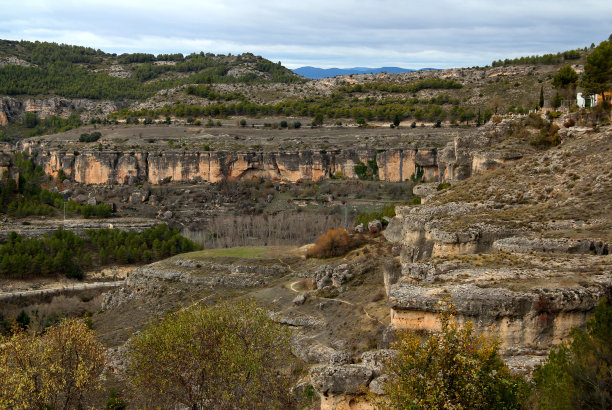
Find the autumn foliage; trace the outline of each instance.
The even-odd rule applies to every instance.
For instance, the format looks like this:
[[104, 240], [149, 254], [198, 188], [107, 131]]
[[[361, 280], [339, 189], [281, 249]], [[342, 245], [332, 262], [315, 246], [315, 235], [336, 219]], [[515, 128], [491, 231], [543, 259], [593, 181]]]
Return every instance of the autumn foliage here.
[[512, 375], [498, 354], [498, 341], [475, 331], [471, 322], [460, 325], [455, 318], [455, 309], [453, 303], [448, 300], [441, 303], [439, 316], [441, 330], [432, 334], [424, 340], [415, 333], [403, 332], [398, 335], [399, 339], [394, 346], [399, 355], [388, 362], [386, 370], [389, 377], [385, 385], [386, 397], [379, 407], [393, 409], [399, 408], [408, 409], [462, 409], [508, 409], [521, 408], [526, 399], [528, 391], [525, 381], [519, 376]]
[[343, 255], [362, 244], [362, 240], [359, 238], [351, 236], [345, 229], [339, 228], [334, 230], [330, 230], [326, 233], [318, 238], [316, 244], [307, 252], [307, 257], [322, 258], [326, 258]]
[[0, 339], [0, 408], [22, 409], [67, 408], [83, 408], [85, 399], [94, 391], [100, 387], [100, 376], [104, 367], [104, 350], [101, 344], [96, 340], [94, 332], [82, 321], [77, 319], [68, 319], [49, 329], [42, 335], [29, 333], [25, 331], [18, 331], [9, 338]]

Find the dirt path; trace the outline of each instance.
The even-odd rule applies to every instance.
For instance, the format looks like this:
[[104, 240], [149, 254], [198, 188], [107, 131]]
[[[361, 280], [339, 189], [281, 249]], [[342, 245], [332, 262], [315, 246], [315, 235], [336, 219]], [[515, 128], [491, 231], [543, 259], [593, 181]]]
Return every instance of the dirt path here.
[[[319, 299], [337, 302], [342, 303], [359, 308], [362, 310], [366, 317], [367, 317], [371, 320], [377, 321], [379, 324], [387, 325], [381, 321], [377, 318], [369, 314], [365, 308], [361, 304], [356, 304], [352, 302], [337, 298], [329, 298], [316, 296], [309, 293], [309, 296]], [[300, 291], [295, 289], [294, 286], [302, 280], [292, 282], [289, 286], [289, 289], [295, 293], [301, 293]]]

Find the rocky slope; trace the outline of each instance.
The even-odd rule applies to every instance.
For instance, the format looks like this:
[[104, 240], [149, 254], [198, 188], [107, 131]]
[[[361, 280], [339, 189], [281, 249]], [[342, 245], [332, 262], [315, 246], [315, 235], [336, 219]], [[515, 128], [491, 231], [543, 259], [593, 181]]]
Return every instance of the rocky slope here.
[[461, 320], [472, 320], [483, 329], [492, 329], [500, 338], [502, 350], [507, 354], [538, 354], [567, 338], [571, 327], [582, 325], [599, 300], [612, 295], [612, 222], [610, 215], [612, 200], [612, 128], [605, 127], [598, 130], [562, 129], [562, 142], [558, 147], [532, 153], [519, 160], [482, 175], [474, 177], [428, 197], [425, 206], [400, 208], [385, 233], [389, 240], [401, 245], [401, 272], [387, 274], [386, 281], [391, 307], [391, 320], [395, 328], [433, 330], [439, 326], [436, 316], [436, 303], [451, 294]]

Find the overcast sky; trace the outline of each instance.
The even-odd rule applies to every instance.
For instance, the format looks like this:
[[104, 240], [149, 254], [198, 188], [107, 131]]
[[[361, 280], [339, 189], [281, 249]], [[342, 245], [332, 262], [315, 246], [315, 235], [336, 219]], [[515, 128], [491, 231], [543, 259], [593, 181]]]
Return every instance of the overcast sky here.
[[597, 44], [612, 34], [612, 0], [556, 0], [552, 1], [450, 0], [361, 0], [357, 1], [337, 0], [227, 0], [223, 1], [201, 0], [0, 0], [0, 39], [50, 41], [88, 46], [111, 52], [189, 53], [203, 51], [221, 54], [251, 52], [292, 68], [308, 65], [321, 67], [394, 66], [409, 68], [435, 67], [440, 68], [486, 65], [497, 59], [554, 52]]

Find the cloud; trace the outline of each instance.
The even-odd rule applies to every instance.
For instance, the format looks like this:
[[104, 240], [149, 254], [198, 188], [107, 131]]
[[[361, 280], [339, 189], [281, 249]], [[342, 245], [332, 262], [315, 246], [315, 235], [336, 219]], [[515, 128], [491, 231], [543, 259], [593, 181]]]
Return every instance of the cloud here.
[[162, 53], [173, 52], [254, 53], [292, 67], [304, 64], [326, 67], [368, 66], [439, 67], [485, 65], [495, 59], [558, 51], [585, 46], [605, 40], [612, 30], [609, 18], [612, 13], [612, 3], [608, 1], [573, 1], [559, 0], [498, 2], [479, 0], [437, 0], [426, 2], [387, 0], [337, 1], [326, 0], [291, 2], [275, 0], [249, 1], [244, 0], [200, 1], [175, 0], [170, 2], [104, 0], [60, 1], [23, 0], [4, 9], [0, 19], [0, 38], [52, 41], [89, 46], [111, 52], [145, 52]]

